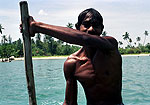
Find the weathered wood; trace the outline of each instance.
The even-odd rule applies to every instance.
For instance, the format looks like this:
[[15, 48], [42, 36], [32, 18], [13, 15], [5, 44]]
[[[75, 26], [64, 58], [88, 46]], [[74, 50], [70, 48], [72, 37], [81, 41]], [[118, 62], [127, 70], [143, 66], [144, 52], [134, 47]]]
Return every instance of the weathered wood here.
[[29, 105], [37, 105], [36, 100], [35, 88], [34, 79], [33, 69], [32, 58], [31, 44], [31, 40], [29, 32], [29, 28], [28, 19], [29, 19], [28, 6], [27, 1], [21, 1], [20, 4], [21, 18], [23, 30], [22, 34], [23, 38], [24, 55], [25, 65], [26, 76], [27, 84], [28, 91], [29, 97]]

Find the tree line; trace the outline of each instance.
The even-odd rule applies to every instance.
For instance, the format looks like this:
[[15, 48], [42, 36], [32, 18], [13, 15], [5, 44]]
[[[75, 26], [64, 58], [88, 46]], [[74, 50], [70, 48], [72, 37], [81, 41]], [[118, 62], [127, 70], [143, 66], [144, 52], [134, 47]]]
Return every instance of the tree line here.
[[[123, 47], [123, 42], [122, 41], [118, 41], [119, 52], [122, 54], [135, 54], [146, 53], [150, 53], [150, 42], [146, 44], [145, 45], [146, 39], [149, 34], [147, 30], [145, 30], [143, 35], [144, 35], [142, 38], [138, 36], [136, 38], [136, 42], [133, 42], [132, 38], [131, 38], [129, 33], [128, 32], [124, 32], [126, 33], [122, 35], [123, 41], [124, 39], [127, 43], [127, 46]], [[107, 36], [107, 32], [105, 30], [102, 34], [102, 36]], [[144, 39], [143, 43], [140, 42], [143, 37]]]
[[[144, 35], [141, 39], [141, 37], [137, 36], [136, 38], [136, 42], [133, 42], [132, 38], [131, 38], [129, 33], [127, 32], [126, 31], [124, 35], [122, 35], [123, 39], [123, 40], [127, 41], [127, 45], [124, 49], [122, 46], [124, 44], [120, 41], [118, 41], [119, 46], [119, 50], [121, 54], [135, 54], [146, 53], [150, 53], [150, 42], [146, 44], [145, 43], [146, 39], [149, 34], [147, 30], [145, 30], [143, 34]], [[140, 42], [142, 38], [145, 38], [144, 39], [143, 43]]]
[[[46, 35], [43, 36], [43, 40], [42, 40], [40, 32], [35, 35], [35, 39], [32, 38], [31, 40], [32, 48], [32, 55], [35, 56], [46, 56], [63, 55], [69, 55], [73, 53], [79, 49], [81, 48], [79, 46], [71, 45], [62, 41], [58, 39], [57, 40], [50, 36]], [[126, 47], [122, 47], [123, 43], [122, 41], [118, 41], [119, 46], [119, 50], [121, 54], [133, 54], [146, 53], [150, 53], [150, 43], [145, 44], [146, 39], [149, 34], [148, 31], [145, 31], [144, 34], [144, 39], [143, 44], [140, 43], [141, 39], [141, 37], [137, 37], [136, 40], [136, 42], [133, 42], [131, 36], [130, 38], [130, 34], [127, 32], [126, 31], [124, 35], [122, 35], [123, 40], [127, 41], [127, 43], [128, 43]], [[10, 35], [7, 38], [7, 35], [3, 35], [0, 37], [2, 37], [0, 45], [0, 58], [8, 58], [11, 56], [19, 57], [23, 57], [23, 44], [21, 39], [20, 38], [16, 41], [12, 42], [12, 39]], [[67, 27], [72, 28], [73, 28], [73, 24], [68, 22]], [[2, 30], [4, 29], [0, 23], [0, 34], [2, 34]], [[102, 36], [107, 36], [107, 32], [105, 30], [102, 34]]]
[[[31, 39], [32, 55], [35, 56], [46, 56], [63, 55], [69, 55], [80, 49], [80, 46], [77, 46], [66, 43], [58, 39], [54, 39], [53, 37], [47, 35], [43, 35], [43, 39], [42, 41], [41, 35], [42, 34], [38, 33], [35, 35], [35, 39], [33, 38]], [[12, 39], [10, 35], [7, 38], [7, 35], [3, 35], [0, 37], [2, 37], [0, 45], [0, 58], [9, 58], [10, 56], [19, 57], [23, 57], [23, 43], [21, 39], [20, 38], [16, 41], [12, 42]], [[68, 23], [67, 27], [72, 28], [73, 28], [73, 24], [72, 23]], [[0, 23], [0, 32], [2, 35], [2, 30], [4, 29]]]

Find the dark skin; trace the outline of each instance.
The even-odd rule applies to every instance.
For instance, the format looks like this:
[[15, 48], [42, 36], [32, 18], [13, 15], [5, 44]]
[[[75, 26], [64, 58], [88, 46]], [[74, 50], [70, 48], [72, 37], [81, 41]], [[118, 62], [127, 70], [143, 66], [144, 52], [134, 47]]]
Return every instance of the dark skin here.
[[111, 37], [102, 37], [98, 36], [102, 33], [102, 29], [101, 24], [97, 24], [97, 22], [95, 21], [90, 21], [93, 19], [91, 14], [89, 13], [88, 13], [82, 23], [78, 28], [80, 30], [76, 30], [68, 28], [57, 26], [50, 25], [39, 22], [34, 21], [32, 17], [31, 16], [29, 20], [30, 28], [29, 28], [31, 36], [34, 36], [35, 33], [41, 33], [53, 36], [54, 37], [69, 43], [83, 46], [80, 50], [70, 55], [67, 59], [64, 64], [64, 73], [66, 81], [66, 85], [65, 100], [63, 104], [64, 105], [77, 105], [77, 80], [80, 82], [84, 89], [87, 101], [87, 105], [116, 105], [122, 103], [121, 91], [122, 85], [122, 63], [121, 56], [118, 50], [118, 44], [115, 38]]

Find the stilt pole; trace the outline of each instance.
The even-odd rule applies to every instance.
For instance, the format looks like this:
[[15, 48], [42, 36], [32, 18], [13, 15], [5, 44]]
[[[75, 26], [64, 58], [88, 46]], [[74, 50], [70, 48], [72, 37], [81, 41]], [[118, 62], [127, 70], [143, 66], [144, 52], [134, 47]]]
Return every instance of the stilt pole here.
[[31, 40], [29, 32], [29, 28], [28, 19], [29, 19], [28, 6], [27, 1], [21, 1], [20, 4], [21, 18], [23, 30], [22, 37], [23, 35], [23, 41], [24, 53], [25, 67], [26, 75], [27, 85], [29, 97], [29, 105], [37, 105], [36, 100], [35, 88], [34, 79], [33, 69], [32, 58], [31, 42]]

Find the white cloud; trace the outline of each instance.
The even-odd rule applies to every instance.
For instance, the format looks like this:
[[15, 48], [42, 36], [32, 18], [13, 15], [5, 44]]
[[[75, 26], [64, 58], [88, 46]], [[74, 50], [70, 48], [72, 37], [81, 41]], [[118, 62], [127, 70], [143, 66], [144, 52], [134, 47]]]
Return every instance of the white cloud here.
[[41, 9], [38, 14], [40, 15], [44, 15], [47, 16], [48, 15], [45, 11]]
[[[20, 11], [19, 10], [9, 9], [4, 9], [6, 10], [2, 9], [0, 11], [0, 24], [2, 24], [2, 26], [6, 29], [3, 30], [3, 34], [9, 36], [7, 35], [11, 35], [12, 39], [15, 40], [16, 40], [20, 37], [21, 37], [19, 30], [19, 24], [21, 23], [20, 20], [21, 22], [20, 15]], [[1, 35], [0, 38], [1, 40]]]

